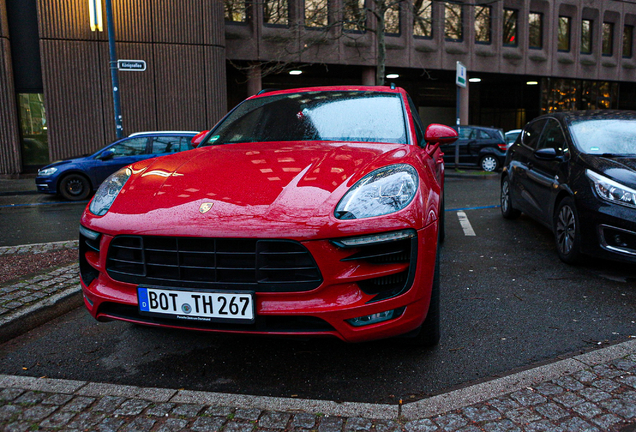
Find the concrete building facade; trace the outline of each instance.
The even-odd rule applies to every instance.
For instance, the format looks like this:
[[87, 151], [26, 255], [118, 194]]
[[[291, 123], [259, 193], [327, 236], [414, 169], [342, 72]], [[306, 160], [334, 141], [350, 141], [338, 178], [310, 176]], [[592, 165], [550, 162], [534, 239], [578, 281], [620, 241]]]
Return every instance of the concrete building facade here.
[[[460, 122], [514, 129], [544, 112], [565, 109], [636, 108], [636, 55], [634, 51], [635, 3], [623, 0], [400, 0], [112, 0], [118, 59], [145, 60], [146, 71], [119, 71], [124, 134], [148, 130], [205, 130], [214, 125], [232, 106], [263, 88], [345, 84], [375, 84], [378, 64], [385, 63], [387, 80], [407, 89], [420, 109], [424, 122], [455, 123], [456, 103], [455, 69], [458, 61], [465, 65], [472, 82], [460, 94]], [[104, 0], [0, 0], [0, 175], [16, 175], [31, 172], [50, 161], [94, 151], [116, 139], [106, 31], [91, 31], [91, 8], [97, 4], [105, 17]], [[387, 61], [379, 61], [384, 47]]]

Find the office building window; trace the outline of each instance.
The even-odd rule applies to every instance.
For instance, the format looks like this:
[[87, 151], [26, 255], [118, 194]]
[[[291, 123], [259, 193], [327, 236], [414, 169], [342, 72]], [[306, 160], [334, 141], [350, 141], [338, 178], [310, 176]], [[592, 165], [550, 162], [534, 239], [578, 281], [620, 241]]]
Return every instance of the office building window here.
[[366, 19], [367, 13], [365, 7], [365, 0], [343, 0], [344, 8], [344, 22], [343, 26], [345, 31], [360, 31], [362, 32], [366, 30]]
[[543, 46], [543, 14], [539, 13], [535, 13], [531, 12], [529, 15], [529, 48], [534, 49], [541, 49]]
[[246, 22], [246, 0], [224, 0], [224, 13], [226, 21], [235, 22]]
[[413, 3], [413, 32], [414, 36], [426, 38], [432, 38], [432, 0], [415, 0]]
[[518, 17], [518, 11], [511, 9], [504, 9], [504, 15], [503, 38], [503, 44], [506, 46], [517, 46], [518, 43], [517, 39]]
[[593, 22], [590, 20], [586, 20], [582, 20], [581, 33], [581, 47], [580, 52], [583, 54], [591, 54], [593, 47]]
[[558, 24], [558, 51], [569, 52], [570, 50], [570, 38], [571, 28], [570, 17], [560, 16]]
[[491, 42], [491, 6], [475, 6], [475, 43], [490, 44]]
[[613, 56], [613, 40], [614, 24], [612, 23], [604, 22], [602, 25], [602, 56]]
[[325, 27], [329, 24], [328, 8], [329, 0], [305, 0], [305, 27], [316, 28]]
[[625, 25], [623, 33], [623, 45], [622, 56], [625, 58], [632, 58], [633, 54], [633, 46], [634, 26], [629, 25]]
[[263, 0], [263, 9], [264, 23], [266, 24], [280, 26], [289, 26], [289, 7], [288, 0]]
[[396, 2], [389, 7], [385, 12], [384, 16], [385, 24], [385, 34], [400, 34], [400, 3]]
[[453, 3], [445, 3], [445, 39], [451, 41], [456, 41], [458, 42], [463, 40], [463, 10], [462, 5]]

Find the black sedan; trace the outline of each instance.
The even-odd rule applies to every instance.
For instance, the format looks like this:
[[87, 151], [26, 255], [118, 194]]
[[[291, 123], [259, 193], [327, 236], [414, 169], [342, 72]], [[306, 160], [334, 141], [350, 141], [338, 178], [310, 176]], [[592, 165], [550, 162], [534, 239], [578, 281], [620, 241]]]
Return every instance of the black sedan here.
[[558, 255], [565, 263], [575, 263], [585, 254], [616, 260], [636, 262], [636, 112], [604, 110], [600, 111], [562, 112], [540, 116], [526, 125], [520, 137], [509, 149], [501, 178], [501, 210], [504, 217], [510, 219], [517, 217], [522, 212], [546, 225], [554, 232]]

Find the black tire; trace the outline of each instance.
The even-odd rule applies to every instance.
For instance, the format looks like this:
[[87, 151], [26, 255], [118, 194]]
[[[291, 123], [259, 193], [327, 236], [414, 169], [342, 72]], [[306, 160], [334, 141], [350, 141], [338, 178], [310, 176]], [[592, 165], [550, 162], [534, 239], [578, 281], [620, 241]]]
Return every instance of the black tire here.
[[431, 296], [429, 308], [427, 315], [421, 326], [403, 339], [404, 344], [413, 347], [433, 347], [438, 345], [441, 337], [440, 324], [440, 251], [439, 247], [437, 250]]
[[580, 261], [581, 257], [580, 247], [581, 239], [579, 219], [574, 200], [570, 197], [566, 197], [558, 203], [553, 219], [555, 240], [558, 256], [564, 262], [570, 264], [574, 264]]
[[503, 217], [507, 219], [514, 219], [520, 216], [521, 212], [513, 207], [510, 194], [510, 182], [508, 176], [506, 176], [502, 179], [501, 186], [501, 212]]
[[498, 170], [500, 165], [499, 159], [494, 155], [490, 154], [486, 154], [480, 158], [479, 163], [479, 167], [483, 170], [489, 172], [494, 172]]
[[85, 200], [91, 194], [91, 186], [89, 180], [84, 176], [80, 174], [69, 174], [61, 179], [58, 190], [59, 194], [65, 199], [73, 201]]

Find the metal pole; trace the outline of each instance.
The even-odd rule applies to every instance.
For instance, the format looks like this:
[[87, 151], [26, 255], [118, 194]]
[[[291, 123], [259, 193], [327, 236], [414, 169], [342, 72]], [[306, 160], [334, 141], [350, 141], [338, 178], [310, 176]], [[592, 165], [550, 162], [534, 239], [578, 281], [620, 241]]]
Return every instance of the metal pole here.
[[[459, 134], [460, 118], [460, 99], [461, 89], [459, 85], [456, 85], [456, 121], [457, 131]], [[455, 170], [458, 170], [459, 160], [459, 139], [455, 143], [455, 156], [454, 160], [455, 164]]]
[[118, 74], [116, 48], [115, 42], [114, 23], [111, 0], [105, 0], [107, 20], [107, 24], [109, 48], [111, 78], [112, 82], [115, 120], [117, 138], [119, 139], [123, 137], [122, 115], [121, 114], [119, 90]]

